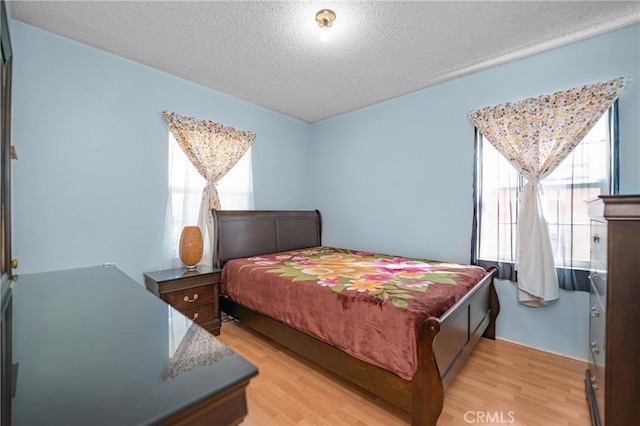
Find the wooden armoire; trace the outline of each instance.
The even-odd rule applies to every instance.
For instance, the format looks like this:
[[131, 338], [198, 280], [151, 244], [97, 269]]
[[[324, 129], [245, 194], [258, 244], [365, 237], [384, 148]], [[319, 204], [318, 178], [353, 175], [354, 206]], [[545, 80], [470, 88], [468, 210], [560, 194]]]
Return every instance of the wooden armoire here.
[[585, 385], [593, 425], [623, 426], [640, 424], [640, 195], [616, 195], [600, 197], [588, 203], [588, 211], [591, 222], [591, 252], [589, 333], [590, 351], [589, 368], [586, 372]]

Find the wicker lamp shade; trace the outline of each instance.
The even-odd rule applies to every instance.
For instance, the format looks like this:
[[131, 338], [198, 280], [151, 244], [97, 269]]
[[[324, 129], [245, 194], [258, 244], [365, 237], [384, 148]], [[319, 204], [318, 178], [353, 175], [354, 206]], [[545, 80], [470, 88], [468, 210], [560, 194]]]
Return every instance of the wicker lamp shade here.
[[179, 252], [180, 258], [185, 265], [187, 269], [195, 269], [197, 263], [201, 260], [203, 253], [203, 243], [202, 234], [198, 226], [185, 226], [182, 231], [179, 246]]

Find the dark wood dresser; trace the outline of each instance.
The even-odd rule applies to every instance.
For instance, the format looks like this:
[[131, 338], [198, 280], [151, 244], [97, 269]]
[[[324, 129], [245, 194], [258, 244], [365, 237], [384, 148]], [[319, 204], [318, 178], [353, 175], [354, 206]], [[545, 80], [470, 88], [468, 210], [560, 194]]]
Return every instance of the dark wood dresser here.
[[620, 195], [616, 196], [602, 196], [588, 203], [588, 212], [591, 219], [590, 324], [590, 353], [589, 368], [586, 372], [585, 387], [593, 425], [625, 425], [640, 424], [640, 195]]
[[210, 333], [156, 297], [115, 267], [97, 267], [23, 275], [13, 284], [13, 362], [17, 364], [12, 426], [31, 426], [46, 425], [238, 425], [247, 413], [245, 390], [250, 379], [257, 374], [257, 368], [227, 347]]

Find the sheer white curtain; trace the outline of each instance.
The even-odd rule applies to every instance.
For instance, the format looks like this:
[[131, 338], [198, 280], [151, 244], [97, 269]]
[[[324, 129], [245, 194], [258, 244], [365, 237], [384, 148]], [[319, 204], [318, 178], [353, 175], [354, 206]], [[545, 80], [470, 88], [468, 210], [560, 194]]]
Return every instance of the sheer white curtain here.
[[[207, 181], [200, 175], [179, 146], [173, 135], [168, 131], [168, 196], [165, 223], [165, 231], [162, 254], [159, 269], [165, 269], [178, 268], [183, 266], [178, 253], [179, 239], [184, 226], [197, 225], [203, 189]], [[220, 180], [217, 187], [220, 199], [221, 207], [228, 210], [248, 210], [253, 209], [253, 196], [251, 150], [250, 148], [239, 162]], [[203, 257], [200, 264], [212, 265], [212, 244], [204, 232], [203, 237], [204, 244]]]

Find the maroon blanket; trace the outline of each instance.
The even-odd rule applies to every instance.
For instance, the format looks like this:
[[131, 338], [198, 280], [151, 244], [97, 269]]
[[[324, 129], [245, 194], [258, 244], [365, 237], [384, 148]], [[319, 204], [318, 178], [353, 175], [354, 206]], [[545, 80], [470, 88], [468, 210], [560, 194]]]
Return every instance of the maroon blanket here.
[[416, 337], [419, 324], [429, 317], [439, 317], [482, 279], [486, 272], [482, 267], [397, 257], [325, 247], [315, 248], [230, 260], [224, 267], [222, 277], [222, 292], [230, 299], [246, 307], [278, 320], [300, 331], [313, 336], [346, 352], [355, 357], [388, 370], [407, 380], [412, 379], [417, 367]]

